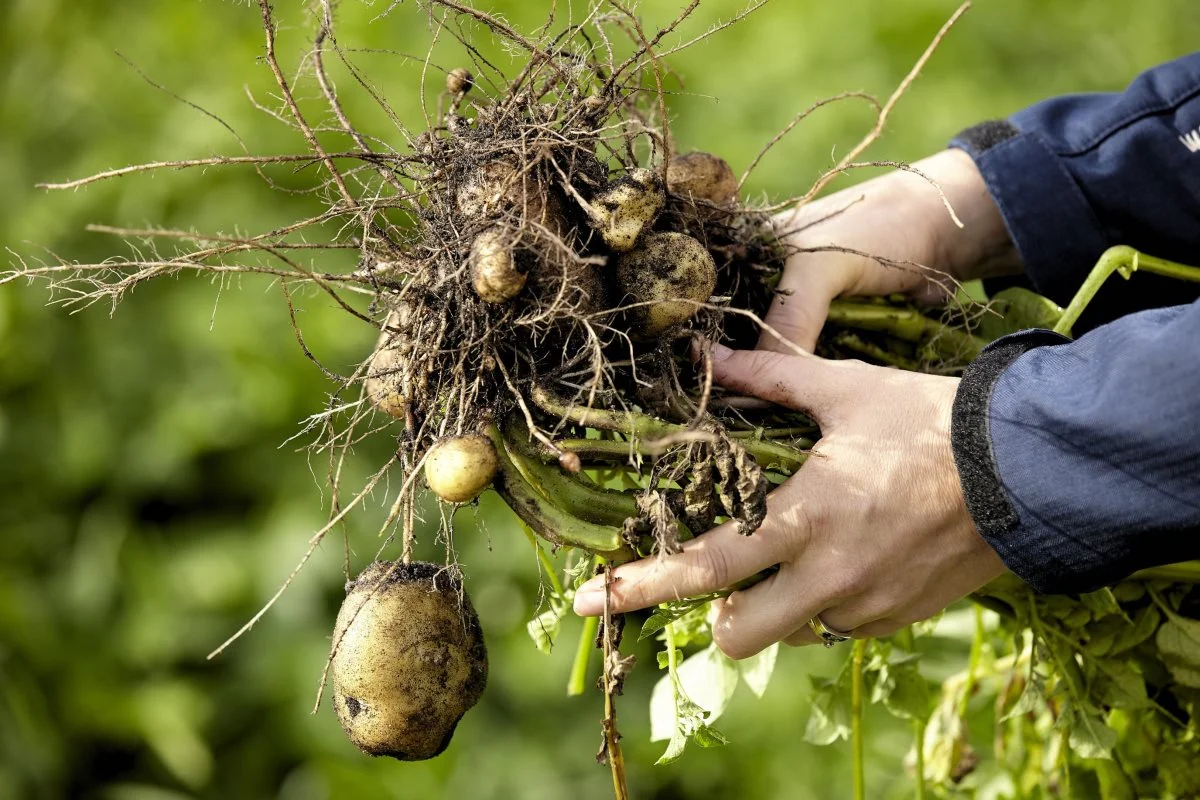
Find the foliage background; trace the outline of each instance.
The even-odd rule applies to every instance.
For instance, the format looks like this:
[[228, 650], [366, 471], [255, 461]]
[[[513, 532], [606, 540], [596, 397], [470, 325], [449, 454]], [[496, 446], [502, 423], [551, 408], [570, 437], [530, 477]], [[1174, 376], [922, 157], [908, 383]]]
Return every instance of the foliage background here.
[[[100, 306], [75, 315], [50, 306], [41, 286], [0, 286], [0, 797], [165, 800], [169, 798], [605, 798], [611, 791], [607, 773], [591, 762], [599, 740], [599, 697], [566, 699], [562, 692], [578, 625], [570, 623], [552, 656], [537, 654], [523, 631], [537, 604], [537, 567], [528, 545], [496, 501], [460, 515], [454, 539], [491, 647], [491, 682], [481, 706], [465, 718], [448, 753], [429, 763], [409, 764], [363, 758], [343, 739], [332, 713], [308, 714], [344, 579], [342, 544], [333, 538], [253, 634], [213, 663], [203, 657], [274, 592], [324, 518], [323, 465], [284, 444], [304, 417], [321, 409], [327, 384], [294, 344], [278, 289], [253, 279], [223, 287], [187, 278], [139, 288], [112, 317]], [[235, 153], [236, 143], [222, 127], [146, 84], [113, 52], [117, 50], [155, 81], [230, 121], [256, 153], [300, 151], [299, 138], [251, 106], [242, 86], [266, 102], [270, 87], [255, 4], [222, 0], [6, 0], [0, 17], [0, 243], [26, 257], [47, 248], [67, 258], [96, 261], [123, 251], [119, 240], [83, 231], [87, 223], [259, 232], [312, 210], [313, 198], [272, 193], [249, 170], [229, 169], [134, 176], [72, 193], [45, 194], [32, 185], [141, 161]], [[936, 149], [961, 128], [1061, 92], [1119, 89], [1140, 70], [1189, 51], [1200, 38], [1200, 9], [1193, 0], [1153, 0], [1138, 7], [1113, 1], [979, 0], [901, 104], [875, 157], [913, 160]], [[671, 61], [688, 88], [672, 98], [673, 130], [681, 146], [719, 152], [739, 170], [794, 113], [816, 99], [854, 88], [887, 95], [955, 6], [946, 0], [776, 3]], [[823, 798], [849, 795], [848, 748], [803, 744], [808, 674], [831, 674], [840, 655], [812, 650], [785, 652], [763, 702], [742, 693], [720, 726], [733, 742], [721, 750], [690, 751], [672, 767], [651, 768], [662, 744], [649, 745], [645, 703], [656, 675], [644, 650], [621, 711], [637, 798]], [[845, 105], [821, 110], [772, 153], [750, 184], [772, 198], [803, 190], [870, 122], [864, 110]], [[412, 2], [373, 22], [387, 4], [345, 0], [339, 10], [342, 45], [424, 54], [430, 35]], [[367, 353], [374, 334], [314, 296], [300, 315], [310, 346], [333, 368], [344, 368]], [[871, 797], [905, 797], [911, 790], [900, 763], [909, 737], [903, 725], [872, 716], [867, 778]], [[406, 121], [418, 120], [419, 62], [363, 52], [360, 61]], [[282, 62], [295, 65], [312, 32], [299, 2], [280, 2]], [[372, 559], [381, 497], [346, 529], [356, 569]], [[543, 20], [546, 2], [478, 0], [527, 30]], [[707, 0], [683, 31], [689, 37], [736, 10], [734, 4]], [[962, 645], [951, 637], [934, 641], [933, 673], [961, 667]], [[360, 475], [388, 456], [385, 440], [362, 448]], [[649, 25], [683, 5], [673, 0], [642, 4]], [[344, 95], [353, 118], [378, 121], [358, 91]], [[449, 68], [464, 61], [448, 43], [434, 53]], [[422, 555], [443, 557], [428, 529]], [[442, 82], [440, 73], [427, 77], [431, 101]]]

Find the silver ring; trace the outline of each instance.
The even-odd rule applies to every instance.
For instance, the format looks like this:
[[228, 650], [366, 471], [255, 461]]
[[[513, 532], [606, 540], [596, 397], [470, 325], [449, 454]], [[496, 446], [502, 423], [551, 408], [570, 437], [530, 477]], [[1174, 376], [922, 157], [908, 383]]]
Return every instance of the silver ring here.
[[822, 642], [825, 647], [830, 648], [840, 643], [851, 639], [851, 633], [838, 631], [829, 627], [821, 619], [819, 614], [809, 620], [808, 625], [811, 630]]

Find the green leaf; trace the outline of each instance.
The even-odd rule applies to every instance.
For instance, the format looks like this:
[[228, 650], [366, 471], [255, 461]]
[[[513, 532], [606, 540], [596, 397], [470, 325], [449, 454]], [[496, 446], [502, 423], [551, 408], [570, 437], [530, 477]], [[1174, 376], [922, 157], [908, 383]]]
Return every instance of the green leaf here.
[[1048, 299], [1029, 290], [1019, 287], [1011, 287], [996, 293], [992, 298], [990, 308], [997, 314], [985, 314], [981, 319], [978, 333], [981, 337], [990, 341], [1012, 332], [1032, 328], [1041, 328], [1052, 329], [1063, 313], [1063, 309]]
[[1154, 605], [1149, 605], [1140, 610], [1135, 616], [1132, 625], [1122, 629], [1115, 639], [1108, 655], [1115, 656], [1125, 652], [1139, 645], [1154, 635], [1162, 619], [1160, 611]]
[[1180, 684], [1194, 688], [1200, 688], [1200, 621], [1172, 614], [1169, 620], [1158, 629], [1156, 640], [1162, 659], [1175, 679]]
[[884, 706], [895, 716], [905, 719], [926, 720], [931, 712], [932, 698], [927, 679], [920, 672], [916, 663], [909, 662], [898, 665], [889, 665], [888, 678], [890, 688], [882, 698]]
[[1093, 693], [1106, 705], [1112, 708], [1141, 708], [1149, 704], [1144, 677], [1134, 667], [1132, 662], [1126, 660], [1098, 659], [1093, 662], [1100, 673], [1099, 679], [1093, 684]]
[[756, 696], [761, 698], [765, 692], [774, 670], [779, 647], [778, 642], [766, 648], [752, 657], [736, 662], [737, 668], [743, 681]]
[[849, 682], [845, 680], [832, 681], [813, 678], [814, 690], [810, 710], [810, 714], [804, 735], [804, 740], [817, 745], [828, 745], [840, 739], [847, 739], [851, 731], [851, 716]]
[[1098, 714], [1082, 711], [1074, 704], [1065, 704], [1055, 725], [1059, 728], [1066, 730], [1068, 737], [1068, 745], [1078, 757], [1086, 759], [1110, 759], [1118, 737], [1117, 732], [1105, 724]]
[[1036, 672], [1031, 672], [1020, 695], [1010, 709], [1000, 718], [1001, 722], [1039, 710], [1044, 704], [1044, 678]]
[[718, 730], [708, 725], [702, 725], [693, 735], [694, 740], [700, 747], [709, 748], [723, 746], [729, 743], [728, 738]]
[[1097, 618], [1111, 614], [1125, 615], [1111, 590], [1107, 588], [1103, 588], [1097, 591], [1083, 594], [1078, 598], [1093, 614]]
[[562, 603], [551, 602], [550, 607], [526, 623], [526, 630], [538, 650], [546, 654], [550, 653], [560, 630], [562, 621], [566, 614], [566, 605]]

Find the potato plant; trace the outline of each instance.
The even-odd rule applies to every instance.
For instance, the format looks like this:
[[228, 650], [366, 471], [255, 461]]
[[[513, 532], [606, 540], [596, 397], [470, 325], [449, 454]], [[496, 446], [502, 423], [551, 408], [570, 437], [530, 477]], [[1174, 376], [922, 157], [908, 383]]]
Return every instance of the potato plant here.
[[[445, 89], [422, 129], [392, 114], [394, 140], [366, 136], [344, 112], [328, 68], [334, 62], [372, 92], [335, 34], [332, 4], [317, 2], [308, 80], [335, 129], [314, 122], [275, 51], [278, 23], [268, 0], [259, 0], [267, 67], [278, 82], [279, 118], [305, 138], [307, 152], [286, 156], [243, 156], [128, 167], [61, 184], [59, 189], [163, 167], [312, 165], [327, 207], [318, 215], [284, 228], [240, 237], [172, 236], [186, 245], [175, 255], [91, 263], [22, 264], [5, 278], [45, 278], [76, 305], [117, 298], [144, 281], [185, 272], [266, 273], [282, 285], [299, 345], [333, 383], [327, 410], [309, 422], [315, 450], [328, 456], [333, 490], [355, 443], [370, 435], [395, 441], [395, 456], [352, 496], [338, 496], [334, 517], [312, 539], [302, 567], [329, 532], [379, 487], [388, 486], [390, 511], [381, 531], [389, 553], [350, 579], [326, 666], [332, 704], [351, 741], [365, 752], [408, 760], [434, 757], [448, 746], [456, 723], [483, 692], [488, 667], [482, 632], [452, 551], [442, 566], [412, 560], [419, 493], [431, 490], [449, 527], [457, 510], [491, 487], [512, 509], [542, 556], [551, 597], [529, 631], [542, 644], [554, 635], [578, 581], [629, 560], [667, 555], [724, 519], [752, 537], [765, 516], [769, 489], [801, 468], [821, 430], [801, 413], [744, 402], [713, 385], [705, 341], [752, 348], [789, 251], [772, 226], [772, 211], [809, 201], [835, 177], [857, 167], [896, 103], [965, 6], [944, 26], [904, 83], [877, 110], [876, 126], [802, 196], [765, 207], [740, 197], [743, 181], [719, 155], [679, 148], [668, 127], [664, 40], [685, 23], [696, 2], [661, 30], [649, 31], [620, 0], [597, 2], [579, 20], [555, 21], [533, 35], [457, 0], [419, 3], [433, 37], [457, 37], [464, 64], [424, 66], [445, 74]], [[841, 676], [816, 688], [805, 738], [822, 745], [850, 737], [861, 755], [863, 702], [877, 702], [913, 723], [915, 783], [949, 789], [968, 778], [975, 763], [964, 721], [967, 702], [989, 692], [997, 705], [997, 747], [1021, 792], [1058, 781], [1093, 780], [1112, 796], [1195, 792], [1200, 663], [1198, 570], [1188, 565], [1142, 574], [1112, 589], [1076, 598], [1037, 597], [1017, 582], [997, 582], [975, 599], [999, 619], [1010, 649], [998, 652], [979, 611], [975, 645], [965, 672], [944, 682], [939, 701], [919, 669], [921, 625], [887, 641], [855, 642]], [[954, 373], [1000, 334], [1036, 324], [1068, 330], [1095, 288], [1090, 282], [1066, 311], [1021, 289], [999, 294], [990, 308], [919, 309], [901, 299], [837, 301], [818, 351], [826, 357], [860, 357], [902, 368]], [[662, 643], [657, 665], [666, 672], [650, 701], [656, 737], [669, 741], [662, 761], [677, 758], [689, 742], [711, 747], [725, 742], [714, 724], [739, 680], [761, 695], [771, 675], [774, 651], [734, 664], [712, 646], [707, 613], [713, 596], [665, 604], [641, 622], [639, 635]], [[313, 285], [356, 320], [379, 329], [377, 344], [348, 375], [322, 366], [306, 347], [292, 305], [292, 288]], [[622, 651], [626, 619], [609, 613], [584, 632], [571, 690], [586, 688], [590, 652], [601, 649], [602, 750], [618, 798], [628, 796], [615, 706], [633, 660]], [[1141, 267], [1193, 280], [1190, 269], [1123, 250], [1102, 260], [1095, 279]], [[339, 235], [321, 246], [356, 250], [358, 267], [338, 274], [301, 259], [334, 222]], [[501, 71], [471, 43], [486, 34], [521, 54], [517, 70]], [[571, 567], [561, 576], [542, 547], [569, 549]], [[1181, 765], [1159, 776], [1155, 764]]]

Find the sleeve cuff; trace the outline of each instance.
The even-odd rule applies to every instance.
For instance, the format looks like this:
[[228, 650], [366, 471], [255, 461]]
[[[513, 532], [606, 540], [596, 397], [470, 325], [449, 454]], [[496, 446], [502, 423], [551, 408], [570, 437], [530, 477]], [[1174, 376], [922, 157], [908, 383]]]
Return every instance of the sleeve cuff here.
[[963, 131], [951, 141], [950, 146], [959, 148], [971, 155], [1000, 211], [1008, 231], [1025, 265], [1025, 272], [1039, 292], [1062, 304], [1067, 303], [1077, 287], [1074, 272], [1063, 265], [1093, 262], [1108, 245], [1107, 237], [1087, 199], [1071, 174], [1036, 132], [1023, 132], [1012, 122], [1002, 120], [986, 122]]
[[1003, 337], [990, 344], [964, 371], [952, 408], [951, 433], [952, 449], [967, 507], [982, 537], [993, 547], [1009, 569], [1039, 591], [1050, 591], [1050, 585], [1042, 580], [1037, 557], [1013, 547], [1008, 535], [1018, 526], [1020, 520], [1001, 482], [989, 431], [988, 410], [990, 399], [997, 380], [1007, 367], [1021, 355], [1035, 347], [1065, 343], [1071, 340], [1051, 331], [1032, 329]]

